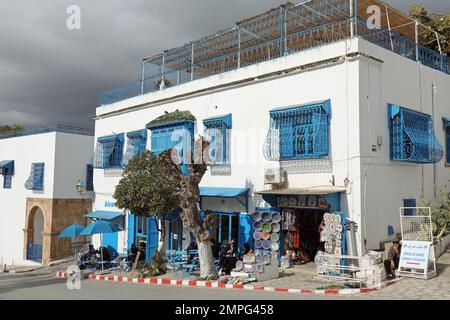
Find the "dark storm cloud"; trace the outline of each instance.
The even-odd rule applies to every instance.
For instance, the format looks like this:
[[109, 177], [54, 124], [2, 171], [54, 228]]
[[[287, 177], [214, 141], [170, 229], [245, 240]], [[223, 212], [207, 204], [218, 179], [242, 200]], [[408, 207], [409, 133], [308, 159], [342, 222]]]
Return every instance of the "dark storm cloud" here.
[[[137, 80], [141, 58], [204, 36], [233, 25], [237, 21], [264, 11], [285, 1], [265, 0], [229, 0], [225, 1], [199, 0], [139, 0], [131, 1], [109, 0], [44, 0], [40, 1], [2, 0], [0, 4], [0, 125], [18, 123], [29, 126], [62, 123], [92, 126], [99, 93], [104, 90], [128, 84]], [[70, 30], [66, 29], [67, 7], [73, 4], [81, 8], [81, 30]], [[448, 0], [422, 0], [433, 11], [450, 11]], [[407, 10], [412, 3], [419, 1], [391, 0], [391, 4], [402, 10]]]

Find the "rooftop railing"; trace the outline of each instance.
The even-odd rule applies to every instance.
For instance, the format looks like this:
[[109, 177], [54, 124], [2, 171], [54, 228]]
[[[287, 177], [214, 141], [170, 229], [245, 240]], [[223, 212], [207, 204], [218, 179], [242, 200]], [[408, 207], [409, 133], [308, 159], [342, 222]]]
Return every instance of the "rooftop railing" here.
[[[397, 11], [376, 0], [311, 0], [296, 4], [288, 3], [257, 16], [238, 22], [235, 27], [167, 51], [142, 61], [142, 71], [138, 81], [127, 86], [104, 92], [100, 95], [100, 105], [106, 105], [148, 93], [160, 90], [164, 87], [176, 86], [188, 82], [278, 58], [308, 49], [355, 37], [359, 37], [391, 51], [440, 71], [450, 74], [450, 58], [422, 45], [418, 39], [418, 29], [410, 19]], [[375, 4], [386, 7], [384, 25], [374, 29], [370, 28], [361, 12], [365, 12], [367, 6]], [[432, 32], [422, 26], [422, 32]], [[410, 40], [415, 31], [416, 41]], [[390, 19], [388, 10], [392, 10]]]

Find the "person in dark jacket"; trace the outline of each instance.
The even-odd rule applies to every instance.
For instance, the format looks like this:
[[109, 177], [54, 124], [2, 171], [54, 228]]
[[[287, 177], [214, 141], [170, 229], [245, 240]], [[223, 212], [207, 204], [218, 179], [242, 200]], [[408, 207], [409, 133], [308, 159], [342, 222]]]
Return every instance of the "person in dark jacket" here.
[[393, 244], [389, 250], [387, 256], [385, 261], [384, 259], [384, 266], [388, 281], [395, 278], [395, 270], [397, 270], [399, 265], [400, 255], [400, 244], [399, 240], [394, 240]]

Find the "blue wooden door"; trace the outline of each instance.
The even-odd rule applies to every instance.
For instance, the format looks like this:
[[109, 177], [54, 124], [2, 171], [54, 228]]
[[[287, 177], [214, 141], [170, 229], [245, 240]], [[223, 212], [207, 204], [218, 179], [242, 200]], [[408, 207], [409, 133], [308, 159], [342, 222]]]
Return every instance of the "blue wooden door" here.
[[239, 244], [239, 248], [243, 247], [244, 243], [248, 243], [252, 249], [254, 247], [253, 234], [253, 225], [251, 215], [246, 213], [240, 213], [239, 218], [239, 238], [238, 240]]
[[136, 220], [135, 216], [133, 214], [129, 214], [128, 216], [127, 231], [127, 247], [128, 251], [131, 247], [133, 243], [134, 244], [138, 245], [135, 243], [136, 239], [136, 227], [135, 229]]
[[31, 243], [28, 243], [27, 246], [27, 253], [26, 255], [28, 260], [40, 263], [42, 262], [42, 245], [35, 244]]
[[158, 229], [156, 224], [157, 222], [156, 218], [151, 217], [147, 219], [147, 234], [146, 255], [146, 260], [150, 262], [151, 259], [158, 247], [159, 235]]

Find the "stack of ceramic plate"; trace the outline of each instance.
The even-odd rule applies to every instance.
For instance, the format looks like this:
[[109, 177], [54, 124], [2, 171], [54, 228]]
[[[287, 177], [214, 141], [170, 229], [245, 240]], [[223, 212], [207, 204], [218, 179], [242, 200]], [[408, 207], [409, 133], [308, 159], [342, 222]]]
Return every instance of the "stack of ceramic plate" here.
[[261, 232], [259, 231], [254, 231], [253, 236], [254, 239], [257, 240], [261, 240]]
[[341, 253], [341, 248], [342, 230], [343, 232], [342, 220], [340, 214], [335, 214], [325, 213], [323, 218], [325, 222], [325, 228], [322, 235], [324, 240], [326, 241], [325, 246], [325, 251], [328, 253], [337, 255]]
[[266, 212], [262, 213], [262, 219], [264, 222], [268, 222], [271, 221], [271, 213], [269, 212]]
[[253, 220], [256, 221], [260, 221], [261, 219], [262, 214], [258, 211], [255, 211], [252, 216]]
[[253, 224], [253, 226], [254, 230], [259, 231], [263, 230], [262, 229], [262, 225], [261, 221], [255, 221]]
[[268, 240], [263, 240], [263, 248], [266, 249], [271, 249], [272, 243], [272, 241]]

